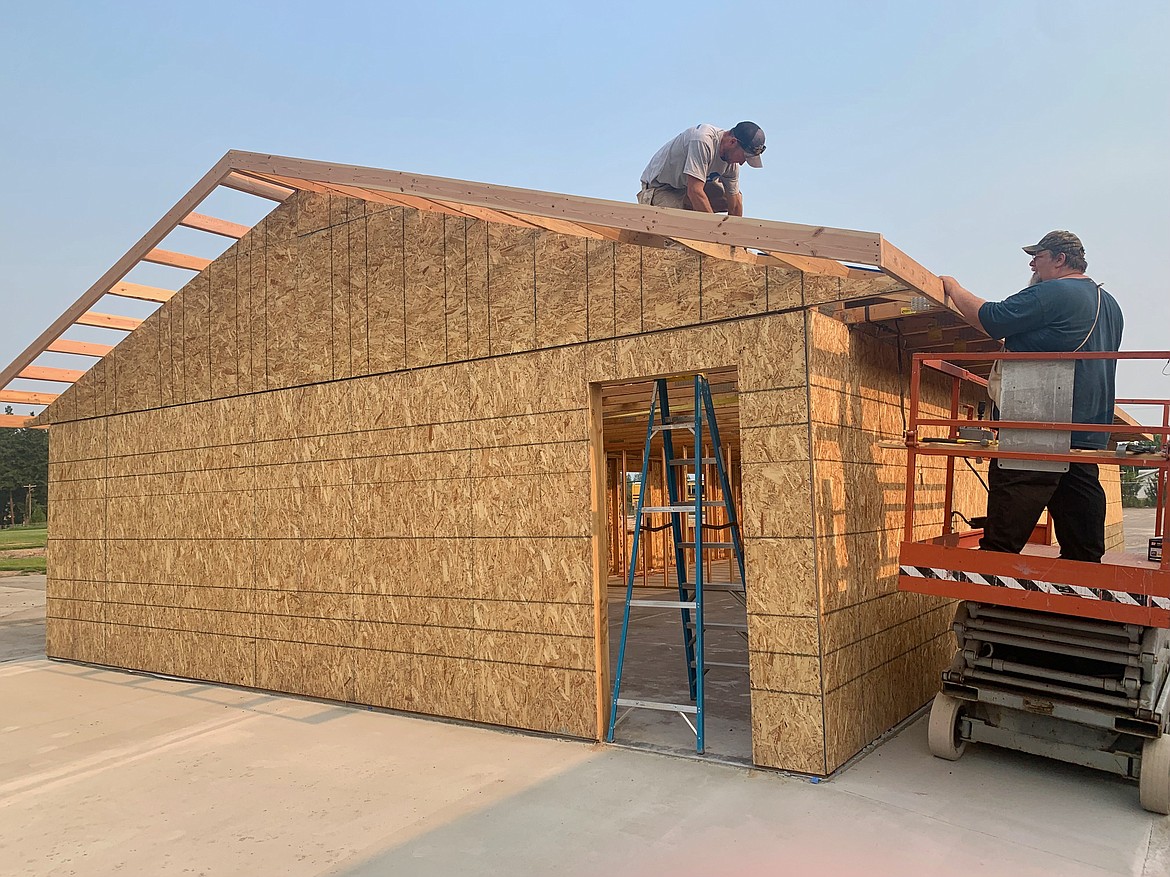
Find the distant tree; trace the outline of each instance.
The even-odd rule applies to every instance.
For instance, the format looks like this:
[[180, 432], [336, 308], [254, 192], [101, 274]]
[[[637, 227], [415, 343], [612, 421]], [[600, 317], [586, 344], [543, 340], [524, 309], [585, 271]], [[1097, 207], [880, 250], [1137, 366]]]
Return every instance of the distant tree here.
[[[29, 522], [26, 518], [43, 517], [47, 507], [48, 493], [48, 434], [46, 430], [32, 429], [0, 429], [0, 522], [7, 526]], [[35, 485], [31, 491], [32, 516], [29, 515], [30, 495], [28, 485]], [[12, 410], [9, 405], [5, 412], [11, 414]]]

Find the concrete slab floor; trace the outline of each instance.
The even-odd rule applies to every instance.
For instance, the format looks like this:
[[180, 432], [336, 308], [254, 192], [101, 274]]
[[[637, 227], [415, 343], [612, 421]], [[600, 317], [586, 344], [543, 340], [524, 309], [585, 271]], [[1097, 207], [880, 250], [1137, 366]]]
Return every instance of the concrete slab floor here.
[[176, 681], [25, 657], [0, 664], [0, 875], [333, 875], [646, 875], [778, 874], [951, 875], [1123, 875], [1163, 877], [1170, 873], [1170, 819], [1141, 811], [1135, 785], [1104, 774], [984, 747], [972, 747], [960, 762], [943, 762], [927, 755], [925, 721], [920, 719], [833, 779], [819, 783], [770, 772], [455, 724], [206, 684]]

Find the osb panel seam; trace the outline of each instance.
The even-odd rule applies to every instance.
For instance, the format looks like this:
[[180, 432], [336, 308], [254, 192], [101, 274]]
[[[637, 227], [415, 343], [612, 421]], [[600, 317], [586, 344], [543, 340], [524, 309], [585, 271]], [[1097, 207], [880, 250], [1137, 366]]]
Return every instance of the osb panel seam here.
[[848, 685], [874, 673], [914, 652], [918, 651], [952, 635], [950, 631], [944, 631], [934, 636], [912, 644], [906, 649], [879, 663], [865, 668], [855, 675], [826, 691], [826, 695], [831, 694]]

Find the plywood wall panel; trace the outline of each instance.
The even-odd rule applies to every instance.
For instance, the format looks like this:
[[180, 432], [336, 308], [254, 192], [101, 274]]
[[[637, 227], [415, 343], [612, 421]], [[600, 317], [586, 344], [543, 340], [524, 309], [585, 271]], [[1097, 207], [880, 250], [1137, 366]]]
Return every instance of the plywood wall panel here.
[[518, 664], [487, 662], [479, 666], [476, 720], [497, 724], [591, 739], [595, 735], [594, 678], [592, 672], [536, 667], [526, 667]]
[[615, 277], [615, 245], [611, 242], [586, 239], [586, 255], [588, 334], [590, 340], [608, 339], [616, 335], [615, 320], [616, 292]]
[[279, 386], [314, 383], [334, 378], [334, 335], [332, 297], [331, 234], [327, 228], [310, 234], [299, 233], [294, 237], [293, 253], [296, 269], [295, 299], [289, 311], [296, 315], [291, 330], [291, 344], [286, 348], [291, 358], [285, 361], [287, 370]]
[[703, 256], [700, 270], [701, 320], [712, 321], [758, 314], [767, 309], [767, 269]]
[[351, 568], [345, 571], [354, 594], [399, 595], [418, 597], [455, 597], [470, 598], [478, 593], [472, 585], [471, 575], [473, 546], [470, 540], [459, 538], [413, 538], [407, 537], [359, 538], [353, 542], [353, 558]]
[[615, 322], [615, 334], [619, 336], [636, 334], [643, 331], [642, 270], [643, 248], [622, 244], [614, 244]]
[[46, 621], [46, 657], [102, 664], [111, 664], [105, 636], [106, 629], [105, 624], [64, 619], [47, 616]]
[[475, 596], [488, 599], [570, 603], [584, 605], [592, 603], [592, 568], [590, 539], [586, 538], [553, 538], [517, 537], [513, 538], [477, 538], [472, 541], [471, 571]]
[[490, 337], [491, 325], [488, 291], [489, 252], [488, 223], [468, 219], [465, 223], [465, 251], [466, 255], [465, 272], [467, 306], [468, 358], [475, 359], [489, 355], [491, 351]]
[[370, 372], [377, 373], [404, 368], [406, 360], [405, 312], [405, 271], [403, 256], [404, 210], [396, 209], [369, 215], [367, 222], [367, 295]]
[[[567, 409], [585, 409], [588, 390], [583, 379], [585, 353], [581, 347], [537, 351], [520, 359], [491, 359], [473, 363], [466, 367], [469, 383], [468, 407], [460, 417], [466, 417], [468, 409], [478, 418], [524, 415]], [[514, 443], [537, 443], [545, 440], [542, 436], [532, 435], [518, 440]], [[516, 392], [517, 386], [524, 386], [525, 392]]]
[[233, 244], [206, 269], [209, 288], [210, 352], [211, 396], [218, 397], [236, 396], [240, 391], [239, 359], [240, 355], [239, 330], [238, 248]]
[[802, 462], [743, 464], [742, 468], [744, 505], [742, 526], [745, 537], [807, 537], [813, 535], [810, 513], [812, 506], [812, 496], [809, 483], [809, 464]]
[[770, 766], [822, 775], [826, 773], [823, 742], [825, 730], [820, 696], [791, 693], [782, 693], [752, 689], [752, 734], [753, 762], [762, 766]]
[[[352, 334], [355, 304], [351, 283], [352, 257], [350, 235], [354, 223], [339, 219], [346, 213], [336, 205], [344, 203], [345, 199], [338, 197], [332, 207], [334, 221], [329, 230], [332, 345], [333, 360], [332, 371], [335, 378], [352, 377], [356, 372], [354, 362], [354, 341]], [[364, 262], [364, 252], [361, 256]]]
[[444, 261], [445, 283], [446, 355], [448, 361], [466, 360], [469, 356], [469, 311], [468, 290], [467, 221], [461, 218], [444, 216]]
[[255, 659], [255, 687], [265, 689], [333, 700], [355, 701], [355, 649], [345, 647], [297, 642], [259, 640], [254, 643]]
[[354, 546], [352, 540], [323, 538], [258, 539], [250, 545], [254, 556], [254, 568], [247, 581], [252, 587], [282, 592], [323, 592], [352, 593], [358, 580], [355, 568]]
[[200, 273], [181, 289], [184, 331], [181, 366], [183, 378], [183, 401], [195, 401], [207, 399], [211, 394], [210, 346], [210, 292], [208, 274]]
[[535, 322], [536, 303], [535, 274], [535, 245], [536, 235], [534, 230], [507, 226], [490, 225], [488, 229], [488, 305], [489, 335], [492, 355], [504, 354], [533, 349], [536, 345]]
[[818, 583], [815, 565], [815, 547], [812, 539], [798, 538], [781, 539], [771, 538], [751, 539], [745, 546], [745, 569], [747, 576], [747, 600], [749, 612], [816, 617], [818, 613]]
[[782, 311], [800, 307], [804, 304], [804, 274], [797, 270], [768, 266], [767, 271], [767, 308], [771, 311]]
[[545, 231], [538, 231], [535, 238], [536, 294], [536, 346], [544, 348], [585, 341], [588, 337], [588, 296], [586, 239]]
[[820, 656], [798, 655], [754, 651], [749, 653], [750, 678], [754, 689], [762, 691], [808, 695], [820, 698], [822, 691]]
[[405, 223], [404, 238], [406, 344], [406, 366], [410, 369], [446, 361], [446, 311], [445, 288], [444, 215], [426, 211], [406, 210], [404, 216]]
[[700, 255], [688, 251], [642, 248], [641, 262], [642, 310], [642, 330], [648, 332], [698, 323], [700, 318], [699, 293]]
[[139, 327], [119, 344], [115, 353], [110, 354], [110, 360], [119, 375], [115, 400], [117, 411], [139, 410], [156, 407], [160, 404], [161, 396], [159, 342], [159, 327], [160, 317], [157, 311], [148, 317]]
[[349, 251], [349, 323], [348, 330], [352, 375], [364, 375], [370, 372], [369, 308], [367, 235], [368, 219], [365, 215], [363, 204], [361, 216], [347, 224]]
[[471, 490], [472, 514], [472, 533], [476, 536], [517, 536], [588, 537], [591, 531], [591, 521], [587, 499], [590, 489], [588, 472], [558, 474], [515, 475], [506, 479], [490, 478], [473, 478]]

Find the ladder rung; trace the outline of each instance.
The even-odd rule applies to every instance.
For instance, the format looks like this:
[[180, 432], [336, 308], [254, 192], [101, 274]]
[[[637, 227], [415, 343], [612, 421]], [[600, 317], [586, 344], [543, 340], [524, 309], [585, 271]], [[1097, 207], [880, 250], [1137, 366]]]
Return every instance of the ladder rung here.
[[[660, 512], [681, 513], [694, 512], [696, 505], [694, 502], [685, 504], [657, 506], [644, 506], [642, 509], [643, 513], [650, 512]], [[704, 501], [702, 506], [706, 507], [725, 506], [724, 501]]]
[[[743, 592], [744, 588], [743, 584], [739, 582], [721, 581], [704, 581], [703, 586], [704, 590], [717, 589]], [[683, 586], [693, 589], [696, 582], [686, 582]]]
[[667, 601], [638, 599], [629, 601], [629, 606], [668, 608], [678, 608], [695, 609], [697, 604], [693, 601], [688, 602], [680, 601]]
[[[716, 667], [725, 667], [739, 669], [750, 669], [748, 664], [744, 663], [727, 662], [705, 661], [704, 666], [705, 668]], [[691, 666], [694, 667], [694, 662], [691, 662]]]
[[687, 423], [683, 423], [665, 423], [655, 424], [653, 428], [655, 432], [663, 430], [673, 430], [682, 429], [694, 432], [695, 426], [693, 422]]
[[620, 707], [650, 709], [695, 714], [697, 713], [697, 707], [689, 704], [676, 704], [661, 702], [657, 702], [619, 698], [616, 703]]
[[[670, 465], [677, 466], [682, 466], [695, 465], [697, 459], [693, 458], [678, 458], [670, 461]], [[714, 465], [718, 461], [713, 457], [704, 457], [701, 461], [702, 464], [707, 465]]]
[[[704, 622], [704, 629], [722, 629], [746, 632], [748, 628], [746, 624], [738, 623]], [[694, 622], [689, 622], [686, 627], [694, 629]]]
[[[732, 549], [735, 547], [735, 543], [731, 542], [712, 542], [704, 541], [703, 544], [704, 548], [717, 549]], [[679, 543], [680, 546], [694, 548], [697, 544], [693, 541], [684, 541]]]

